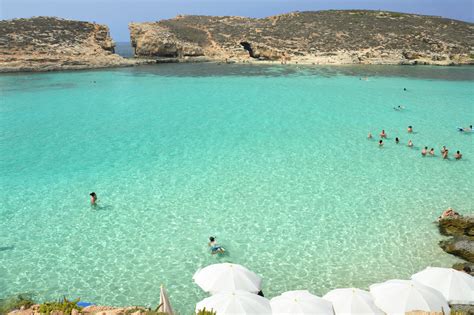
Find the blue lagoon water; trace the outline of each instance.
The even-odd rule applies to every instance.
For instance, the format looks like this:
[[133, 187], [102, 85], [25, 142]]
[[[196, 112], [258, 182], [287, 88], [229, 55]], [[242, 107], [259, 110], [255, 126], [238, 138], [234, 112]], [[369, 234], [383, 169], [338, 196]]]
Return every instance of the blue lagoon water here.
[[[284, 67], [203, 64], [195, 65], [162, 65], [112, 70], [0, 75], [0, 180], [0, 297], [31, 291], [40, 301], [65, 296], [108, 305], [157, 305], [160, 283], [167, 287], [173, 304], [182, 314], [192, 313], [195, 303], [206, 296], [192, 281], [194, 271], [209, 264], [228, 261], [242, 264], [264, 277], [263, 290], [269, 298], [291, 289], [308, 289], [319, 296], [334, 288], [351, 286], [367, 288], [370, 284], [392, 278], [406, 278], [427, 266], [448, 266], [459, 260], [443, 252], [436, 243], [442, 239], [433, 223], [442, 210], [450, 206], [464, 213], [473, 213], [474, 134], [460, 134], [454, 128], [474, 123], [474, 67]], [[209, 255], [207, 237], [215, 234], [228, 253], [222, 257]], [[442, 160], [438, 151], [442, 145], [465, 154], [462, 161]], [[423, 146], [436, 148], [436, 156], [423, 158], [419, 155]], [[380, 130], [385, 128], [389, 138], [381, 150], [377, 145]], [[99, 207], [91, 208], [88, 201], [91, 190], [99, 194]], [[413, 125], [415, 134], [407, 135], [406, 126]], [[412, 150], [405, 145], [410, 138], [416, 146]], [[407, 106], [402, 112], [392, 110], [397, 105]], [[369, 131], [374, 134], [375, 140], [366, 140]]]

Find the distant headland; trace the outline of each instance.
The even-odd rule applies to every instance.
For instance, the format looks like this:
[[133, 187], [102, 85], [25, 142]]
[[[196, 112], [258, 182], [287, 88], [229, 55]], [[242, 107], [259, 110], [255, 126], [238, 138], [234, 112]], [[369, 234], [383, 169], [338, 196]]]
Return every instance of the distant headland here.
[[155, 22], [129, 23], [131, 44], [136, 58], [126, 59], [114, 53], [114, 44], [105, 25], [46, 17], [0, 21], [0, 72], [21, 71], [38, 71], [78, 69], [123, 66], [154, 62], [187, 62], [204, 61], [296, 64], [406, 64], [454, 65], [474, 64], [474, 24], [445, 18], [383, 11], [351, 10], [331, 10], [311, 12], [296, 12], [259, 19], [228, 16], [224, 17], [208, 16], [178, 16], [172, 19]]

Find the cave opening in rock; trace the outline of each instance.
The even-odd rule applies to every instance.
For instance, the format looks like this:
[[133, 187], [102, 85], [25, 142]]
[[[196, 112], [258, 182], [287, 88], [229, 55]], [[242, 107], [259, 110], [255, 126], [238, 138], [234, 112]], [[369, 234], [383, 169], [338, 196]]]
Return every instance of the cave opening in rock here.
[[240, 46], [241, 44], [245, 50], [249, 52], [249, 56], [253, 58], [255, 58], [253, 50], [250, 43], [246, 42], [240, 42]]

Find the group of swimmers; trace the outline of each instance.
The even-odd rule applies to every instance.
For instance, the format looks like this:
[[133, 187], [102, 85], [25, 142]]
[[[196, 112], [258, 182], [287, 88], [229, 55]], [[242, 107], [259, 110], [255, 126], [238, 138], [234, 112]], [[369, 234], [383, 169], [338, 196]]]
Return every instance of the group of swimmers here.
[[[426, 146], [422, 149], [421, 154], [423, 156], [434, 156], [435, 154], [434, 147], [429, 150]], [[380, 134], [379, 147], [383, 147], [384, 144], [383, 139], [387, 139], [387, 135], [385, 131], [386, 130], [382, 130]], [[441, 154], [443, 159], [448, 159], [448, 155], [449, 151], [446, 147], [447, 146], [443, 146], [441, 150]], [[462, 155], [459, 150], [455, 152], [454, 158], [459, 161], [462, 157]], [[410, 135], [411, 134], [413, 133], [413, 129], [412, 125], [407, 127], [407, 131]], [[408, 147], [413, 148], [413, 143], [411, 139], [410, 139], [407, 144]], [[371, 133], [369, 131], [367, 139], [372, 139], [373, 137]], [[400, 143], [400, 140], [397, 136], [395, 139], [395, 143], [398, 144]]]
[[459, 126], [458, 131], [463, 132], [472, 132], [473, 130], [473, 126], [471, 125], [468, 127], [460, 127]]

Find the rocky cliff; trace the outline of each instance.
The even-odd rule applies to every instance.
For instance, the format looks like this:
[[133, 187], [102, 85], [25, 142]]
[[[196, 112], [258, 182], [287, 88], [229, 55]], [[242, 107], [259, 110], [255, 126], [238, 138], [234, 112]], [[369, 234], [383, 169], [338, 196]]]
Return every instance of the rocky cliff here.
[[27, 19], [0, 20], [0, 72], [23, 71], [43, 71], [54, 70], [95, 68], [128, 65], [135, 63], [114, 54], [114, 43], [109, 34], [108, 26], [85, 22], [66, 20], [49, 17], [36, 17]]
[[275, 61], [284, 63], [327, 64], [349, 64], [353, 63], [374, 64], [474, 64], [474, 24], [437, 17], [389, 12], [356, 10], [358, 11], [335, 11], [299, 12], [258, 19], [238, 17], [180, 16], [173, 19], [156, 22], [129, 23], [131, 41], [137, 57], [151, 57], [184, 59], [201, 56], [216, 60], [253, 61], [260, 60]]

